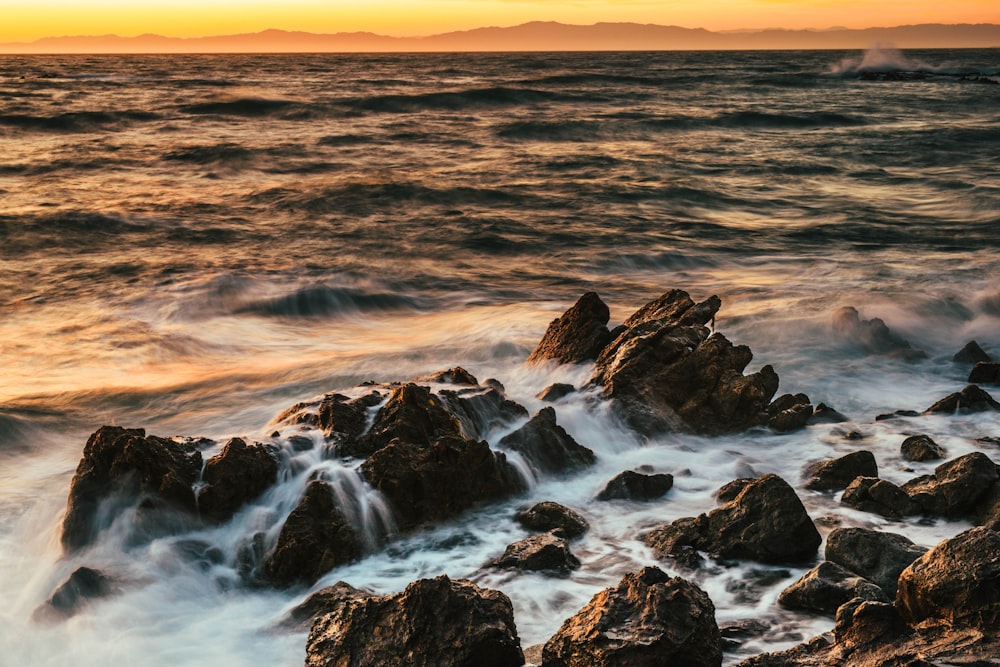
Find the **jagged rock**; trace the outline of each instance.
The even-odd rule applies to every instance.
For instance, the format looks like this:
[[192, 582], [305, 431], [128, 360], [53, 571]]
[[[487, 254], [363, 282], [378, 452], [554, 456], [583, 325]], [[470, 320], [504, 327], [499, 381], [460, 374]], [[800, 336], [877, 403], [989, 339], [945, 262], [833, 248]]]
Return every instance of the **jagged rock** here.
[[657, 568], [648, 567], [639, 572], [625, 575], [617, 587], [600, 592], [578, 613], [566, 621], [544, 647], [542, 667], [654, 667], [662, 665], [683, 665], [687, 667], [720, 667], [722, 659], [721, 638], [715, 618], [715, 609], [707, 594], [696, 586], [682, 579], [670, 577]]
[[225, 444], [221, 452], [206, 462], [202, 479], [204, 486], [197, 495], [198, 508], [201, 515], [216, 521], [225, 521], [247, 502], [259, 496], [277, 481], [278, 465], [276, 458], [261, 444], [248, 445], [241, 438], [234, 438]]
[[822, 539], [793, 489], [777, 475], [766, 475], [745, 485], [733, 499], [707, 514], [694, 518], [684, 518], [649, 532], [645, 538], [658, 557], [662, 558], [678, 552], [681, 547], [689, 547], [713, 553], [723, 558], [744, 558], [769, 563], [791, 563], [812, 560]]
[[576, 388], [573, 385], [565, 383], [555, 383], [550, 385], [540, 392], [536, 397], [541, 400], [547, 402], [555, 402], [567, 396], [576, 392]]
[[912, 410], [897, 410], [891, 413], [883, 413], [876, 416], [875, 421], [884, 421], [892, 419], [915, 417], [921, 416], [919, 412]]
[[610, 316], [609, 309], [595, 292], [587, 292], [568, 310], [560, 317], [551, 322], [541, 340], [528, 358], [527, 362], [534, 364], [549, 360], [555, 360], [562, 364], [574, 364], [595, 360], [601, 351], [611, 340], [611, 334], [607, 327]]
[[386, 446], [395, 439], [424, 446], [441, 437], [458, 437], [462, 436], [461, 425], [457, 417], [447, 410], [440, 399], [426, 388], [412, 383], [408, 383], [393, 390], [387, 403], [378, 411], [372, 426], [367, 433], [355, 442], [344, 444], [343, 454], [360, 457], [367, 457]]
[[78, 613], [89, 601], [106, 597], [114, 593], [114, 580], [98, 570], [87, 567], [79, 567], [70, 576], [53, 594], [48, 600], [37, 608], [32, 616], [34, 620], [42, 622], [52, 622], [66, 619]]
[[363, 434], [367, 425], [368, 410], [381, 403], [384, 397], [380, 392], [374, 391], [355, 399], [339, 394], [325, 395], [318, 408], [318, 425], [328, 438], [338, 434], [349, 442], [354, 442]]
[[968, 378], [968, 383], [983, 384], [985, 383], [996, 384], [1000, 383], [1000, 363], [982, 361], [976, 363]]
[[788, 432], [800, 429], [808, 424], [814, 412], [814, 408], [808, 396], [801, 394], [784, 394], [768, 406], [769, 427], [780, 433]]
[[593, 464], [597, 460], [592, 450], [579, 444], [561, 427], [556, 422], [556, 413], [552, 407], [544, 407], [532, 419], [519, 429], [501, 439], [499, 445], [504, 448], [518, 452], [536, 469], [544, 473], [562, 473]]
[[990, 411], [1000, 411], [1000, 403], [994, 400], [990, 394], [975, 385], [969, 385], [960, 392], [953, 393], [935, 403], [924, 412], [929, 413], [941, 413], [946, 414], [983, 412]]
[[624, 471], [609, 481], [605, 487], [597, 496], [597, 500], [605, 501], [617, 499], [646, 501], [658, 499], [667, 493], [673, 486], [673, 476], [669, 474], [645, 474], [634, 471]]
[[898, 356], [906, 360], [915, 360], [925, 358], [925, 353], [912, 347], [909, 342], [893, 333], [880, 318], [874, 318], [870, 320], [861, 320], [858, 311], [854, 308], [849, 306], [838, 309], [833, 315], [833, 329], [835, 334], [845, 341], [860, 347], [870, 354]]
[[858, 597], [849, 601], [836, 610], [836, 619], [834, 633], [837, 644], [843, 649], [858, 647], [870, 647], [881, 641], [889, 640], [910, 634], [910, 630], [904, 622], [896, 608], [890, 602], [881, 600], [869, 600]]
[[432, 579], [424, 579], [411, 583], [402, 593], [350, 600], [330, 613], [317, 617], [307, 640], [305, 667], [382, 667], [400, 664], [416, 667], [522, 667], [524, 659], [517, 634], [510, 600], [502, 592], [481, 588], [468, 581], [451, 580], [445, 575]]
[[502, 424], [509, 424], [528, 417], [529, 413], [524, 407], [507, 398], [502, 387], [489, 386], [464, 389], [459, 391], [443, 390], [439, 395], [445, 407], [458, 419], [461, 430], [465, 437], [473, 439], [484, 439], [493, 428]]
[[352, 527], [336, 504], [332, 487], [324, 481], [314, 479], [307, 487], [302, 499], [286, 520], [281, 530], [276, 544], [264, 563], [264, 579], [276, 585], [309, 585], [335, 567], [358, 559], [362, 553], [361, 544]]
[[849, 421], [847, 417], [832, 407], [820, 402], [815, 409], [809, 420], [808, 424], [834, 424], [843, 423]]
[[582, 535], [589, 530], [589, 524], [581, 515], [569, 508], [557, 503], [549, 501], [543, 501], [527, 509], [519, 511], [515, 514], [515, 520], [528, 530], [544, 532], [555, 531], [557, 535], [567, 538], [573, 538]]
[[909, 461], [920, 462], [941, 459], [946, 456], [946, 451], [932, 439], [928, 436], [923, 434], [908, 437], [901, 443], [901, 453], [904, 459]]
[[525, 487], [517, 471], [502, 453], [492, 451], [486, 442], [444, 436], [429, 444], [417, 444], [395, 440], [377, 451], [362, 464], [361, 471], [366, 480], [386, 497], [394, 507], [400, 528], [407, 529], [453, 517], [479, 503], [506, 498], [522, 491]]
[[910, 497], [907, 493], [893, 483], [873, 477], [856, 477], [845, 490], [840, 502], [844, 505], [862, 511], [878, 514], [887, 518], [896, 519], [920, 513], [920, 507]]
[[478, 386], [479, 382], [474, 376], [462, 367], [456, 367], [446, 370], [437, 372], [428, 376], [420, 377], [413, 380], [414, 383], [424, 383], [429, 382], [447, 384]]
[[552, 532], [534, 535], [509, 545], [502, 556], [491, 562], [493, 566], [503, 569], [515, 569], [531, 571], [552, 571], [567, 573], [580, 567], [580, 562], [571, 552], [566, 539]]
[[878, 477], [877, 465], [874, 455], [868, 451], [862, 450], [851, 453], [839, 458], [820, 461], [809, 465], [805, 470], [805, 476], [808, 480], [805, 487], [813, 490], [828, 491], [845, 489], [856, 478], [861, 476], [870, 477]]
[[756, 481], [756, 478], [738, 478], [723, 485], [715, 494], [715, 499], [720, 503], [728, 503], [735, 499], [743, 490]]
[[782, 592], [778, 598], [778, 604], [788, 609], [815, 612], [834, 615], [839, 607], [855, 597], [874, 601], [891, 602], [877, 585], [861, 577], [830, 561], [823, 561]]
[[953, 361], [957, 363], [974, 364], [981, 362], [988, 362], [992, 361], [991, 357], [980, 347], [976, 341], [969, 341], [964, 348], [954, 355]]
[[828, 535], [825, 553], [825, 558], [875, 583], [890, 597], [896, 595], [896, 582], [899, 575], [908, 565], [925, 553], [926, 549], [918, 546], [903, 535], [860, 528], [837, 528]]
[[[201, 471], [202, 457], [194, 445], [154, 436], [146, 436], [144, 429], [127, 429], [115, 426], [103, 426], [89, 438], [71, 484], [63, 526], [62, 544], [68, 552], [90, 545], [99, 532], [109, 525], [117, 512], [140, 498], [147, 507], [160, 505], [194, 515], [197, 511], [193, 487]], [[106, 506], [106, 502], [115, 502], [117, 498], [121, 506], [113, 508]]]
[[994, 483], [1000, 479], [996, 464], [985, 455], [979, 452], [974, 452], [937, 466], [933, 475], [925, 475], [906, 482], [902, 488], [920, 507], [923, 512], [929, 515], [955, 518], [969, 516], [976, 511], [979, 499], [983, 497]]
[[326, 587], [312, 594], [304, 601], [286, 614], [277, 627], [292, 631], [308, 631], [316, 617], [335, 612], [350, 600], [371, 597], [371, 593], [354, 587], [343, 581], [339, 581], [331, 586]]
[[980, 526], [964, 532], [939, 544], [911, 564], [900, 575], [896, 605], [903, 619], [912, 625], [943, 624], [949, 627], [967, 627], [994, 634], [1000, 630], [1000, 533]]

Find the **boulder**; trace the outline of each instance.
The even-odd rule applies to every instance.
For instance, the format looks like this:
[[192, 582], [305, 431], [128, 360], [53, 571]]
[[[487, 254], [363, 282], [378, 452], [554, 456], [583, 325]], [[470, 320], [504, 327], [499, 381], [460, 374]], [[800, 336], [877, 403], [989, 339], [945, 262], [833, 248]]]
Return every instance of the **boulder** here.
[[918, 546], [902, 535], [861, 528], [837, 528], [828, 535], [825, 553], [825, 558], [875, 583], [890, 597], [895, 596], [898, 576], [907, 566], [925, 553], [926, 549]]
[[946, 456], [946, 451], [932, 439], [926, 435], [921, 434], [908, 437], [901, 443], [901, 453], [904, 459], [909, 461], [918, 462], [941, 459]]
[[108, 526], [122, 509], [141, 499], [146, 507], [162, 506], [169, 510], [177, 510], [193, 515], [197, 512], [194, 485], [202, 470], [202, 456], [193, 444], [147, 435], [143, 429], [127, 429], [115, 426], [103, 426], [89, 438], [71, 484], [61, 538], [63, 546], [69, 552], [91, 545], [99, 532]]
[[500, 447], [519, 452], [534, 469], [547, 474], [569, 472], [579, 468], [591, 465], [597, 461], [592, 450], [579, 444], [561, 427], [557, 424], [555, 410], [551, 407], [545, 407], [535, 414], [524, 426], [501, 439], [499, 443]]
[[536, 397], [541, 400], [547, 402], [555, 402], [566, 396], [576, 393], [576, 389], [573, 385], [565, 383], [554, 383], [541, 391]]
[[869, 600], [858, 597], [849, 601], [836, 610], [836, 616], [834, 632], [836, 642], [842, 650], [858, 647], [871, 647], [907, 635], [911, 632], [892, 603], [885, 600]]
[[378, 450], [361, 465], [362, 476], [391, 502], [400, 529], [409, 529], [450, 518], [480, 503], [509, 497], [524, 490], [525, 485], [515, 467], [508, 462], [504, 454], [492, 451], [485, 441], [468, 440], [458, 437], [442, 437], [429, 444], [418, 444], [397, 440]]
[[910, 497], [907, 493], [893, 483], [873, 477], [856, 477], [844, 492], [841, 499], [843, 505], [862, 511], [873, 513], [892, 519], [898, 519], [920, 513], [920, 508]]
[[989, 457], [979, 452], [974, 452], [937, 466], [933, 475], [925, 475], [906, 482], [902, 488], [921, 509], [925, 514], [952, 518], [969, 517], [978, 509], [979, 501], [1000, 478], [996, 465]]
[[414, 379], [413, 383], [432, 383], [477, 386], [479, 385], [478, 380], [469, 372], [461, 367], [456, 367], [442, 371]]
[[92, 600], [103, 598], [112, 594], [115, 588], [113, 579], [98, 570], [87, 567], [80, 567], [74, 571], [66, 581], [60, 586], [47, 601], [38, 607], [33, 614], [33, 619], [42, 622], [52, 622], [66, 619], [78, 613]]
[[683, 665], [687, 667], [720, 667], [722, 660], [721, 636], [715, 619], [715, 609], [707, 594], [695, 585], [680, 578], [671, 578], [656, 567], [648, 567], [639, 572], [625, 575], [617, 587], [607, 589], [595, 595], [590, 602], [575, 615], [565, 621], [559, 630], [546, 643], [543, 650], [542, 667], [657, 667], [663, 665]]
[[767, 475], [746, 484], [732, 500], [704, 515], [694, 518], [681, 519], [645, 534], [646, 541], [660, 558], [675, 554], [684, 546], [712, 553], [722, 558], [743, 558], [769, 563], [794, 563], [808, 561], [814, 557], [821, 542], [819, 533], [793, 489], [777, 475]]
[[634, 471], [624, 471], [609, 481], [605, 487], [597, 496], [597, 500], [605, 501], [618, 499], [643, 501], [654, 500], [664, 496], [673, 486], [673, 475], [661, 473], [655, 474], [646, 474]]
[[605, 346], [611, 341], [611, 334], [607, 327], [610, 316], [609, 308], [595, 292], [587, 292], [568, 310], [560, 317], [551, 322], [541, 340], [527, 359], [528, 363], [535, 364], [550, 360], [554, 360], [561, 364], [576, 364], [594, 360]]
[[789, 432], [800, 429], [807, 425], [814, 413], [814, 408], [806, 394], [784, 394], [768, 406], [769, 427], [780, 433]]
[[929, 413], [941, 413], [945, 414], [970, 413], [992, 411], [1000, 411], [1000, 403], [994, 400], [990, 394], [975, 385], [968, 385], [960, 392], [953, 393], [935, 403], [924, 412]]
[[301, 500], [286, 520], [281, 530], [276, 544], [264, 563], [263, 578], [271, 583], [282, 586], [295, 585], [310, 585], [333, 568], [357, 560], [362, 554], [361, 542], [335, 501], [333, 488], [325, 481], [315, 480], [309, 483]]
[[517, 522], [529, 530], [540, 532], [546, 532], [555, 531], [557, 535], [570, 539], [582, 535], [589, 530], [589, 524], [581, 515], [569, 508], [551, 501], [543, 501], [529, 508], [517, 512], [514, 517]]
[[372, 597], [371, 593], [354, 587], [343, 581], [339, 581], [334, 584], [317, 591], [286, 614], [284, 618], [278, 623], [278, 627], [290, 631], [309, 631], [315, 618], [319, 616], [337, 611], [342, 606], [351, 600]]
[[808, 424], [834, 424], [843, 423], [849, 421], [847, 417], [832, 407], [820, 402], [815, 409], [809, 420]]
[[206, 461], [202, 479], [203, 485], [196, 496], [200, 515], [219, 522], [227, 520], [245, 503], [258, 497], [274, 484], [277, 479], [278, 469], [277, 460], [267, 448], [260, 444], [249, 445], [240, 438], [234, 438], [225, 444], [221, 452]]
[[820, 461], [811, 464], [805, 469], [806, 487], [812, 490], [829, 491], [845, 489], [858, 476], [873, 477], [878, 477], [877, 465], [874, 455], [868, 451], [862, 450], [851, 453], [839, 458]]
[[854, 598], [891, 603], [889, 599], [877, 585], [861, 577], [830, 561], [823, 561], [782, 592], [778, 598], [778, 604], [787, 609], [834, 615], [840, 606]]
[[530, 571], [551, 571], [565, 574], [580, 567], [580, 561], [571, 553], [566, 539], [551, 532], [531, 536], [507, 546], [503, 555], [490, 563], [492, 566], [503, 569], [516, 569]]
[[305, 667], [381, 667], [403, 664], [413, 667], [522, 667], [524, 657], [517, 634], [510, 600], [502, 592], [481, 588], [468, 581], [452, 580], [445, 575], [413, 582], [403, 592], [393, 595], [353, 599], [315, 620], [307, 641]]
[[991, 357], [980, 347], [976, 341], [970, 341], [965, 347], [953, 356], [953, 361], [957, 363], [971, 364], [975, 364], [979, 362], [988, 362], [992, 361]]
[[449, 411], [438, 397], [425, 387], [412, 383], [407, 383], [393, 390], [386, 404], [379, 410], [369, 431], [355, 442], [345, 443], [341, 453], [351, 456], [366, 458], [396, 439], [417, 445], [428, 445], [437, 438], [462, 436], [461, 424], [456, 416]]
[[862, 320], [857, 310], [849, 306], [838, 309], [833, 315], [833, 330], [836, 336], [848, 343], [859, 347], [869, 354], [898, 356], [906, 360], [915, 360], [925, 358], [927, 354], [913, 348], [910, 343], [892, 332], [881, 318]]
[[982, 361], [976, 363], [974, 367], [971, 371], [967, 381], [976, 384], [996, 384], [1000, 383], [1000, 363]]
[[322, 429], [327, 437], [334, 437], [338, 436], [345, 441], [354, 442], [364, 433], [368, 423], [368, 410], [379, 404], [385, 399], [381, 392], [373, 391], [363, 396], [353, 399], [340, 394], [331, 394], [324, 397], [318, 406], [318, 427]]

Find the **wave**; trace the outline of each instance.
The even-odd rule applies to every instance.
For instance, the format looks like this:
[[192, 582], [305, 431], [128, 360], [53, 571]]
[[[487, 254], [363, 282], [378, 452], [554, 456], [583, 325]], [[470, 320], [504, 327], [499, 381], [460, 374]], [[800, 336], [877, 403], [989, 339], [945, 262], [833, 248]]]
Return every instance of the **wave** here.
[[134, 122], [145, 122], [159, 119], [160, 115], [151, 112], [129, 111], [112, 112], [104, 111], [65, 112], [52, 116], [45, 116], [25, 114], [0, 114], [0, 125], [28, 130], [73, 133], [107, 130]]
[[382, 292], [369, 292], [352, 288], [341, 288], [321, 285], [301, 289], [280, 297], [250, 302], [237, 308], [236, 313], [274, 317], [308, 318], [319, 317], [329, 317], [351, 313], [408, 309], [419, 309], [420, 305], [415, 299], [397, 294]]
[[179, 108], [181, 112], [197, 115], [226, 115], [248, 117], [260, 117], [284, 114], [294, 111], [303, 111], [308, 106], [296, 101], [284, 99], [244, 98], [221, 100], [184, 105]]
[[999, 72], [995, 69], [984, 71], [977, 68], [951, 65], [934, 66], [917, 59], [908, 58], [897, 48], [890, 44], [876, 44], [859, 57], [844, 58], [828, 70], [827, 75], [843, 78], [859, 78], [865, 80], [921, 80], [936, 76], [942, 76], [982, 83], [1000, 83], [994, 78]]
[[831, 112], [813, 112], [797, 114], [786, 114], [755, 111], [741, 111], [718, 116], [708, 122], [724, 127], [744, 128], [803, 129], [835, 127], [853, 127], [866, 125], [867, 121], [861, 118], [845, 114]]
[[163, 159], [167, 160], [200, 164], [243, 162], [249, 161], [253, 156], [254, 152], [232, 142], [211, 145], [193, 146], [177, 149], [163, 155]]
[[455, 111], [474, 108], [496, 108], [538, 104], [563, 101], [580, 102], [605, 100], [603, 97], [570, 95], [548, 91], [524, 88], [493, 87], [482, 89], [472, 89], [455, 92], [436, 92], [411, 95], [392, 94], [371, 96], [346, 102], [355, 112], [409, 113], [424, 111]]

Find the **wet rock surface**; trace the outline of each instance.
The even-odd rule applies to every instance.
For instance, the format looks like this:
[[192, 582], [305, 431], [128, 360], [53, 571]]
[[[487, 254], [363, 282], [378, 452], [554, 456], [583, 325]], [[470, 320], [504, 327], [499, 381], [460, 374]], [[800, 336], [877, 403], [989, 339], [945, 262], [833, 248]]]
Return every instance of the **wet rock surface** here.
[[994, 400], [990, 394], [975, 385], [969, 385], [962, 390], [952, 394], [936, 402], [924, 412], [929, 413], [936, 413], [949, 414], [1000, 411], [1000, 403]]
[[856, 477], [845, 490], [841, 498], [841, 504], [862, 511], [877, 514], [892, 519], [898, 519], [920, 513], [921, 509], [904, 490], [890, 482], [873, 477]]
[[227, 520], [246, 503], [260, 496], [277, 481], [278, 469], [277, 458], [264, 445], [258, 444], [249, 445], [240, 438], [233, 438], [225, 444], [221, 452], [206, 461], [202, 478], [203, 487], [197, 494], [198, 510], [202, 516], [219, 522]]
[[838, 309], [834, 314], [832, 324], [835, 335], [845, 342], [858, 346], [869, 354], [897, 356], [905, 360], [917, 360], [927, 357], [924, 352], [914, 349], [909, 342], [891, 331], [882, 319], [876, 317], [869, 320], [862, 320], [858, 311], [853, 307], [848, 306]]
[[332, 585], [319, 590], [312, 594], [300, 604], [291, 610], [278, 624], [279, 628], [291, 631], [309, 631], [315, 618], [322, 615], [334, 612], [351, 600], [372, 597], [372, 593], [356, 588], [343, 581], [339, 581]]
[[559, 535], [566, 538], [573, 538], [585, 534], [589, 528], [589, 524], [583, 516], [566, 506], [550, 501], [544, 501], [529, 508], [518, 511], [514, 518], [522, 526], [532, 531], [545, 532], [555, 531]]
[[981, 361], [976, 363], [969, 375], [968, 382], [978, 384], [998, 384], [1000, 381], [1000, 363]]
[[527, 361], [532, 364], [550, 360], [565, 364], [575, 364], [594, 360], [605, 346], [611, 341], [611, 333], [606, 326], [610, 318], [610, 312], [608, 307], [595, 292], [587, 292], [568, 310], [561, 316], [551, 322], [541, 340], [532, 352]]
[[492, 566], [503, 569], [514, 569], [530, 571], [547, 571], [565, 574], [580, 567], [580, 561], [571, 553], [567, 540], [553, 533], [537, 534], [509, 545], [502, 556], [491, 562]]
[[856, 477], [878, 477], [878, 471], [877, 464], [874, 456], [871, 452], [862, 450], [848, 454], [839, 458], [820, 461], [810, 465], [805, 469], [806, 488], [813, 490], [828, 491], [845, 489]]
[[920, 434], [908, 437], [902, 442], [900, 451], [904, 459], [909, 461], [920, 462], [941, 459], [946, 456], [946, 450], [928, 436]]
[[854, 598], [890, 603], [891, 601], [877, 585], [830, 561], [823, 561], [782, 592], [778, 598], [778, 605], [790, 609], [834, 615], [840, 606]]
[[937, 466], [933, 474], [919, 477], [905, 483], [902, 488], [921, 509], [925, 514], [955, 518], [973, 516], [978, 508], [980, 499], [984, 497], [1000, 478], [996, 464], [987, 456], [979, 452], [974, 452]]
[[665, 473], [648, 474], [635, 471], [624, 471], [609, 481], [602, 491], [596, 496], [597, 500], [605, 501], [612, 500], [630, 500], [645, 501], [658, 499], [665, 495], [673, 486], [673, 476]]
[[876, 584], [890, 597], [895, 596], [898, 578], [901, 572], [915, 560], [925, 553], [926, 549], [915, 544], [903, 535], [854, 527], [837, 529], [828, 534], [825, 555], [827, 560], [837, 564]]
[[519, 429], [501, 439], [499, 443], [500, 447], [519, 452], [536, 469], [545, 473], [564, 473], [596, 463], [596, 457], [592, 450], [579, 444], [557, 423], [555, 409], [546, 406], [533, 416], [531, 420]]
[[426, 446], [438, 438], [462, 436], [461, 424], [456, 416], [446, 409], [440, 398], [425, 387], [412, 383], [408, 383], [393, 390], [386, 404], [379, 410], [371, 427], [365, 435], [355, 442], [345, 443], [341, 450], [345, 454], [362, 458], [370, 456], [395, 440]]
[[789, 432], [803, 428], [810, 422], [815, 410], [808, 397], [804, 394], [785, 394], [774, 401], [768, 408], [768, 426], [774, 430], [781, 433]]
[[32, 619], [38, 622], [55, 622], [67, 619], [77, 614], [91, 601], [107, 597], [113, 594], [115, 590], [114, 580], [99, 570], [87, 567], [80, 567], [73, 572], [67, 580], [56, 589], [50, 598], [36, 609]]
[[968, 343], [958, 352], [953, 357], [953, 361], [957, 363], [969, 364], [973, 365], [979, 362], [988, 362], [992, 361], [991, 357], [983, 350], [977, 342], [973, 340]]

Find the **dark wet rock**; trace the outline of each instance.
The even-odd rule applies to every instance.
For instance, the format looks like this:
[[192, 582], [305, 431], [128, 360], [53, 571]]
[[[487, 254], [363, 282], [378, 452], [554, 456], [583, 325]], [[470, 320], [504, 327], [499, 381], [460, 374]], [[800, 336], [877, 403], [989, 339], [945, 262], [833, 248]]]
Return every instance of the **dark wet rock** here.
[[707, 594], [695, 585], [680, 578], [672, 578], [657, 568], [648, 567], [637, 573], [627, 574], [616, 587], [601, 591], [578, 613], [566, 621], [544, 647], [542, 667], [656, 667], [662, 665], [683, 665], [687, 667], [718, 667], [722, 661], [721, 637], [715, 618], [715, 609]]
[[889, 599], [877, 585], [830, 561], [823, 561], [782, 592], [778, 598], [778, 604], [787, 609], [814, 612], [833, 615], [837, 612], [838, 607], [854, 598], [891, 603]]
[[857, 310], [849, 306], [838, 309], [833, 315], [833, 329], [835, 334], [844, 341], [860, 347], [870, 354], [898, 356], [906, 360], [915, 360], [925, 358], [927, 354], [913, 348], [908, 341], [893, 333], [881, 319], [862, 320]]
[[649, 532], [644, 537], [659, 558], [663, 558], [677, 552], [678, 548], [687, 546], [712, 553], [722, 558], [743, 558], [769, 563], [793, 563], [811, 560], [815, 555], [821, 541], [819, 533], [793, 489], [777, 475], [766, 475], [745, 485], [735, 498], [707, 514], [694, 518], [683, 518]]
[[335, 501], [332, 487], [324, 481], [314, 479], [307, 487], [303, 497], [284, 523], [275, 546], [264, 563], [264, 580], [277, 585], [310, 585], [334, 567], [357, 560], [362, 554], [361, 542]]
[[357, 440], [364, 432], [368, 423], [368, 410], [382, 402], [385, 397], [379, 392], [375, 391], [354, 399], [339, 394], [325, 395], [318, 408], [318, 425], [327, 437], [333, 437], [338, 435], [350, 442]]
[[845, 490], [840, 502], [844, 505], [862, 511], [873, 513], [892, 519], [899, 519], [921, 513], [920, 508], [905, 491], [891, 482], [873, 477], [856, 477]]
[[845, 489], [857, 476], [878, 477], [877, 465], [874, 455], [868, 451], [862, 450], [851, 453], [839, 458], [820, 461], [809, 465], [805, 470], [806, 487], [813, 490], [828, 491]]
[[769, 405], [767, 410], [769, 418], [768, 426], [779, 433], [789, 432], [800, 429], [807, 425], [815, 410], [808, 396], [801, 394], [784, 394]]
[[920, 507], [925, 514], [952, 518], [969, 517], [976, 511], [979, 501], [1000, 478], [996, 465], [989, 457], [979, 452], [974, 452], [937, 466], [933, 475], [925, 475], [906, 482], [902, 488]]
[[605, 487], [597, 496], [597, 500], [605, 501], [619, 499], [644, 501], [657, 499], [665, 495], [673, 486], [673, 476], [669, 474], [645, 474], [634, 471], [624, 471], [609, 481]]
[[771, 628], [770, 624], [758, 619], [744, 619], [720, 626], [720, 632], [723, 642], [731, 646], [739, 646], [745, 640], [763, 636], [769, 632]]
[[220, 453], [212, 457], [206, 462], [202, 479], [204, 486], [198, 493], [197, 499], [200, 515], [216, 521], [227, 521], [244, 504], [258, 497], [274, 484], [277, 479], [278, 467], [277, 460], [266, 447], [260, 444], [249, 445], [240, 438], [234, 438], [225, 444]]
[[566, 538], [573, 538], [585, 534], [589, 528], [589, 524], [581, 515], [566, 506], [550, 501], [543, 501], [529, 508], [517, 512], [514, 517], [517, 522], [528, 530], [543, 532], [555, 531], [559, 535]]
[[292, 631], [308, 631], [316, 617], [334, 612], [351, 600], [372, 597], [371, 593], [354, 587], [344, 581], [339, 581], [331, 586], [326, 587], [312, 594], [304, 601], [293, 609], [278, 623], [278, 627]]
[[107, 597], [114, 593], [115, 587], [114, 580], [98, 570], [87, 567], [80, 567], [74, 571], [64, 583], [58, 587], [50, 598], [36, 609], [33, 615], [34, 620], [44, 622], [53, 622], [66, 619], [80, 612], [90, 601]]
[[832, 407], [820, 402], [815, 409], [809, 420], [808, 424], [834, 424], [843, 423], [849, 421], [847, 417]]
[[351, 456], [366, 457], [386, 446], [395, 439], [418, 445], [427, 445], [440, 437], [460, 437], [462, 433], [459, 419], [446, 409], [441, 400], [427, 388], [409, 382], [393, 390], [387, 403], [379, 410], [369, 431], [355, 443], [346, 444], [342, 452]]
[[975, 385], [969, 385], [960, 392], [953, 393], [935, 403], [924, 412], [929, 413], [941, 413], [945, 414], [966, 413], [993, 411], [1000, 411], [1000, 403], [994, 400], [990, 394]]
[[1000, 481], [998, 481], [979, 499], [977, 508], [972, 517], [975, 524], [988, 527], [994, 530], [1000, 531]]
[[543, 533], [534, 535], [509, 545], [502, 556], [491, 562], [492, 566], [504, 569], [516, 569], [530, 571], [549, 571], [567, 573], [580, 567], [580, 561], [571, 553], [567, 540], [553, 533]]
[[926, 549], [916, 545], [903, 535], [860, 528], [839, 528], [828, 534], [825, 552], [825, 558], [875, 583], [889, 596], [894, 596], [896, 592], [896, 582], [899, 575], [908, 565], [925, 553]]
[[428, 376], [420, 377], [413, 380], [414, 383], [438, 383], [460, 385], [478, 386], [479, 382], [474, 376], [462, 367], [456, 367], [451, 369], [446, 370], [435, 373]]
[[536, 397], [541, 400], [547, 402], [555, 402], [571, 394], [576, 393], [576, 389], [573, 385], [565, 383], [555, 383], [550, 385], [540, 392]]
[[396, 440], [375, 452], [360, 468], [365, 479], [388, 499], [394, 508], [399, 527], [405, 529], [450, 518], [480, 503], [509, 497], [524, 490], [524, 483], [514, 467], [502, 453], [493, 452], [486, 442], [445, 436], [429, 444], [417, 444]]
[[876, 416], [875, 421], [883, 421], [900, 418], [908, 418], [921, 416], [919, 412], [912, 410], [897, 410], [891, 413], [883, 413]]
[[904, 459], [909, 461], [920, 462], [941, 459], [946, 456], [946, 451], [932, 439], [926, 435], [921, 434], [908, 437], [901, 443], [901, 453]]
[[609, 308], [595, 292], [587, 292], [568, 310], [560, 317], [551, 322], [541, 340], [528, 358], [528, 363], [539, 363], [549, 360], [554, 360], [562, 364], [576, 364], [594, 360], [611, 340], [611, 334], [607, 327], [610, 316]]
[[520, 667], [525, 661], [517, 634], [510, 600], [502, 592], [481, 588], [470, 582], [440, 577], [412, 582], [403, 592], [393, 595], [362, 598], [349, 601], [330, 613], [317, 617], [307, 640], [305, 667], [380, 667], [402, 664], [414, 667]]
[[968, 382], [978, 384], [1000, 384], [1000, 363], [988, 362], [977, 362], [968, 377]]
[[867, 647], [875, 645], [879, 642], [906, 636], [911, 632], [892, 603], [884, 600], [871, 600], [860, 597], [856, 597], [842, 605], [836, 612], [836, 617], [834, 633], [836, 642], [843, 649], [860, 646]]
[[144, 429], [127, 429], [115, 426], [103, 426], [89, 438], [71, 484], [62, 534], [62, 544], [68, 552], [90, 545], [99, 532], [110, 525], [116, 513], [140, 499], [147, 508], [163, 506], [166, 510], [178, 510], [193, 515], [197, 512], [193, 487], [201, 471], [202, 459], [200, 452], [193, 445], [155, 436], [146, 436]]
[[518, 452], [536, 469], [544, 473], [563, 473], [594, 464], [596, 458], [592, 450], [577, 443], [556, 421], [556, 413], [552, 407], [544, 407], [532, 419], [519, 429], [501, 439], [499, 445], [507, 449]]
[[715, 498], [720, 504], [724, 503], [728, 503], [735, 499], [743, 490], [756, 481], [756, 478], [747, 478], [739, 478], [726, 483], [715, 493]]
[[445, 390], [439, 393], [445, 407], [458, 419], [461, 430], [465, 437], [473, 439], [484, 439], [493, 428], [505, 424], [510, 424], [529, 416], [528, 411], [522, 406], [507, 398], [502, 387], [482, 387], [470, 388], [457, 391]]
[[980, 362], [988, 362], [992, 361], [991, 357], [980, 347], [976, 341], [970, 341], [957, 353], [953, 356], [953, 361], [957, 363], [972, 364], [976, 364]]

